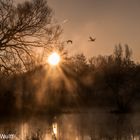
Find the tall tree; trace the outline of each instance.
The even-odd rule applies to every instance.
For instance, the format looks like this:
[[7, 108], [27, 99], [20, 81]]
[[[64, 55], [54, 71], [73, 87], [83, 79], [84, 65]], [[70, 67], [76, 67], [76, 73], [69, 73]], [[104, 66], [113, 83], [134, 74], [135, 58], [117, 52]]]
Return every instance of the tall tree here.
[[35, 56], [36, 49], [33, 48], [38, 48], [42, 47], [44, 48], [48, 47], [56, 41], [61, 32], [60, 26], [56, 24], [52, 24], [52, 11], [49, 7], [46, 0], [36, 0], [26, 1], [22, 3], [16, 4], [11, 0], [0, 0], [0, 71], [4, 71], [8, 73], [11, 72], [17, 71], [18, 68], [21, 72], [21, 68], [24, 71], [28, 69], [28, 65], [31, 64], [31, 63]]

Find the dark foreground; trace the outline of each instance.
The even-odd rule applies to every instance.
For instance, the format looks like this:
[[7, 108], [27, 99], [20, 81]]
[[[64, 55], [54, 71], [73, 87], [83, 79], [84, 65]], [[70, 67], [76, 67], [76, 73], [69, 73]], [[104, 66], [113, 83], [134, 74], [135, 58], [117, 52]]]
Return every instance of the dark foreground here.
[[0, 135], [1, 139], [5, 139], [22, 140], [139, 140], [140, 138], [140, 113], [128, 114], [118, 114], [93, 112], [89, 111], [91, 112], [83, 113], [72, 113], [64, 114], [57, 116], [53, 117], [43, 116], [33, 117], [29, 119], [20, 120], [16, 119], [16, 115], [14, 119], [1, 120], [0, 127]]

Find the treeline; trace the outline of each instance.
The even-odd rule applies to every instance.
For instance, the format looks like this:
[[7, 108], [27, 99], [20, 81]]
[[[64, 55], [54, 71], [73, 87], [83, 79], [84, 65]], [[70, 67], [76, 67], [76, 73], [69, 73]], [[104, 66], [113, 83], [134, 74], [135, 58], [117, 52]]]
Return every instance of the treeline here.
[[1, 115], [24, 114], [29, 115], [29, 117], [32, 113], [41, 114], [53, 114], [71, 110], [76, 110], [80, 108], [101, 108], [108, 107], [109, 111], [120, 112], [128, 112], [133, 110], [134, 106], [138, 104], [140, 106], [139, 102], [140, 100], [140, 65], [131, 59], [132, 51], [126, 44], [124, 48], [120, 45], [116, 46], [112, 55], [106, 56], [102, 56], [94, 57], [87, 59], [83, 54], [79, 54], [72, 57], [70, 57], [66, 54], [62, 57], [62, 61], [59, 66], [53, 67], [49, 66], [48, 64], [44, 65], [38, 66], [36, 68], [25, 73], [12, 75], [13, 76], [5, 77], [1, 72], [0, 77], [0, 109]]

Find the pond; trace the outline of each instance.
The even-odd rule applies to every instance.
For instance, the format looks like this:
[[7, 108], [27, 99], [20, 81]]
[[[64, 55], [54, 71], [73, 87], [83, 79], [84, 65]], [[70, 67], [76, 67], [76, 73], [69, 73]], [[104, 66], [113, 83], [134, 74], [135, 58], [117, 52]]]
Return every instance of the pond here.
[[121, 114], [101, 113], [97, 113], [90, 112], [86, 113], [72, 113], [62, 114], [51, 119], [47, 119], [49, 118], [44, 116], [42, 117], [33, 117], [30, 119], [22, 121], [21, 120], [13, 121], [12, 120], [4, 121], [0, 124], [0, 138], [3, 139], [24, 140], [140, 140], [140, 115], [139, 113], [131, 114]]

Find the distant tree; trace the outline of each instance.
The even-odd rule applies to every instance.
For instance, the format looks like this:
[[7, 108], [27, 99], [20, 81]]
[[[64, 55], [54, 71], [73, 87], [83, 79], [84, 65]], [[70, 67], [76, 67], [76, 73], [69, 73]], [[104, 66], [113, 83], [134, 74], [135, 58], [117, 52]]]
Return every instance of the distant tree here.
[[119, 46], [115, 46], [114, 53], [114, 58], [117, 64], [120, 65], [121, 65], [122, 60], [123, 56], [123, 50], [121, 44], [117, 45]]
[[124, 51], [122, 47], [119, 43], [119, 45], [115, 47], [114, 55], [112, 56], [112, 60], [110, 64], [108, 62], [108, 65], [105, 70], [104, 68], [105, 75], [104, 73], [105, 79], [105, 81], [107, 85], [112, 91], [114, 95], [117, 107], [118, 107], [118, 110], [123, 112], [126, 111], [130, 111], [128, 110], [132, 107], [130, 105], [132, 100], [134, 99], [135, 95], [134, 88], [134, 84], [131, 84], [134, 82], [136, 85], [136, 80], [135, 82], [133, 81], [135, 76], [135, 66], [136, 66], [132, 60], [131, 61], [131, 56], [132, 52], [131, 49], [129, 49], [128, 45], [125, 45], [125, 47]]
[[108, 56], [102, 56], [94, 57], [90, 58], [89, 62], [89, 66], [92, 70], [93, 72], [91, 76], [93, 80], [93, 85], [92, 89], [94, 98], [98, 103], [98, 101], [102, 102], [101, 105], [106, 101], [106, 104], [108, 101], [108, 104], [112, 104], [112, 108], [113, 106], [117, 107], [118, 111], [123, 111], [121, 112], [129, 111], [131, 108], [138, 94], [139, 90], [138, 77], [139, 77], [138, 66], [132, 59], [132, 51], [129, 47], [128, 45], [124, 45], [124, 47], [120, 44], [116, 46], [115, 46], [113, 54]]
[[88, 67], [86, 58], [84, 54], [79, 54], [75, 55], [75, 56], [71, 58], [71, 60], [73, 64], [70, 65], [73, 65], [74, 71], [78, 74], [83, 74], [84, 71], [85, 73]]
[[38, 49], [43, 48], [48, 48], [57, 41], [58, 37], [61, 33], [61, 31], [60, 27], [56, 24], [52, 24], [52, 11], [49, 7], [46, 0], [36, 0], [26, 1], [22, 3], [16, 4], [11, 0], [0, 0], [0, 69], [1, 73], [3, 71], [8, 73], [11, 72], [19, 72], [27, 70], [32, 63], [33, 65], [33, 61], [36, 57], [35, 52], [38, 52]]

